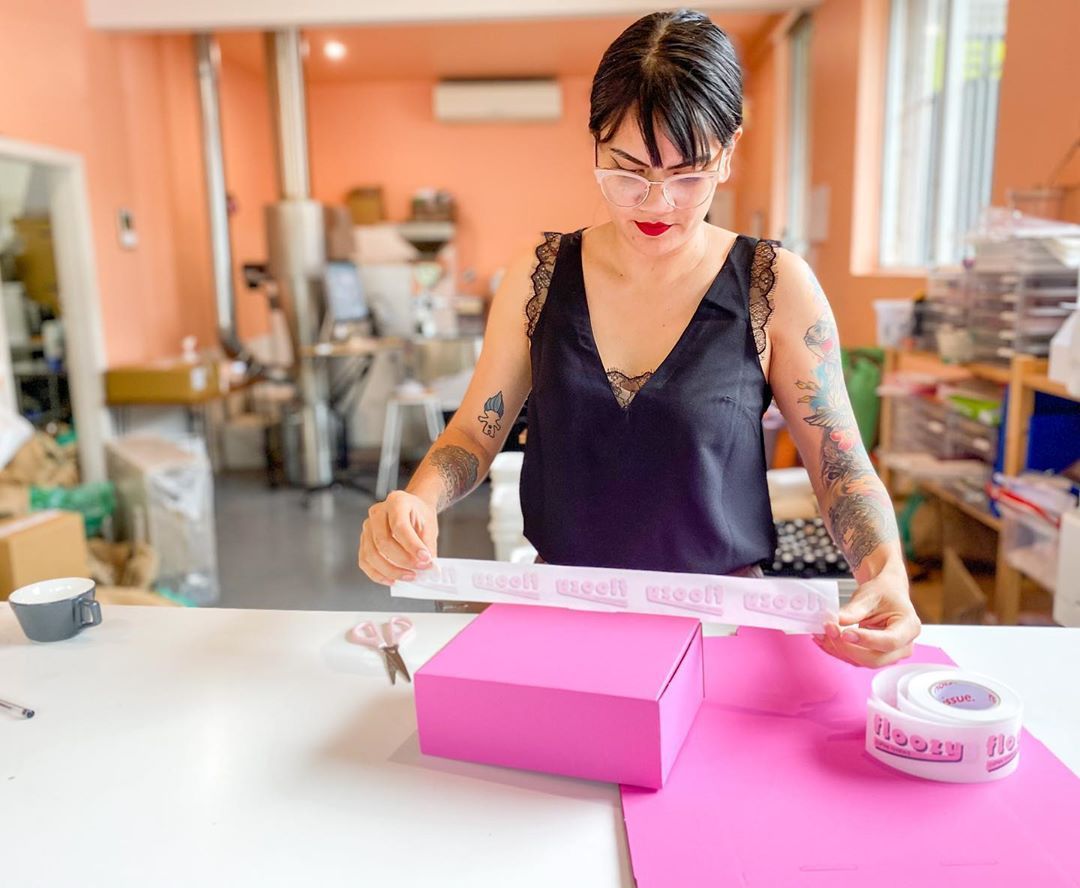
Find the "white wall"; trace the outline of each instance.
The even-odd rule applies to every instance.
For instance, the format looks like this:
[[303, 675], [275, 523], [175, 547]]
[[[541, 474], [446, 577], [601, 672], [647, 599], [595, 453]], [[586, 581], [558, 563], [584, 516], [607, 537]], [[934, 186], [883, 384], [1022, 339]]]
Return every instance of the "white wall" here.
[[[185, 30], [236, 28], [263, 29], [284, 26], [342, 25], [531, 18], [549, 18], [644, 13], [688, 4], [658, 2], [654, 0], [397, 0], [393, 4], [371, 0], [308, 0], [302, 4], [292, 0], [185, 0], [184, 4], [171, 0], [86, 0], [87, 18], [92, 27], [123, 30]], [[815, 0], [706, 0], [690, 5], [709, 11], [771, 12], [815, 5]]]

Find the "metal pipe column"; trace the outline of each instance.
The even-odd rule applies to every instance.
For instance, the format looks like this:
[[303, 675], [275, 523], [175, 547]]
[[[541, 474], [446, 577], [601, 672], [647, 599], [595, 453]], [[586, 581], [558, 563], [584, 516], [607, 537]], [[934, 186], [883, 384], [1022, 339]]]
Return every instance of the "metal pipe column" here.
[[304, 483], [307, 488], [326, 486], [332, 479], [330, 429], [325, 365], [313, 353], [324, 312], [321, 282], [326, 262], [323, 209], [320, 203], [311, 200], [302, 40], [296, 28], [272, 32], [265, 35], [280, 201], [266, 209], [270, 273], [276, 280], [293, 341], [298, 370], [298, 385], [303, 404]]
[[255, 364], [238, 338], [227, 198], [227, 193], [222, 136], [218, 74], [220, 55], [215, 37], [208, 33], [200, 33], [195, 38], [196, 72], [201, 113], [202, 147], [208, 206], [214, 293], [218, 333], [221, 345], [229, 357], [243, 360], [250, 365]]

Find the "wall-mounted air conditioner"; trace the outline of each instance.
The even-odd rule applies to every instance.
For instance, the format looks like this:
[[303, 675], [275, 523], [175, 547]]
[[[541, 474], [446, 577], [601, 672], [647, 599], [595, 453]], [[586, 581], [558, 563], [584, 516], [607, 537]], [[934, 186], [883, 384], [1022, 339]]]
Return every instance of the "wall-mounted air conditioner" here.
[[562, 99], [561, 88], [557, 81], [549, 79], [529, 79], [525, 80], [449, 80], [438, 83], [434, 89], [434, 115], [437, 120], [444, 122], [539, 121], [557, 121], [562, 115]]

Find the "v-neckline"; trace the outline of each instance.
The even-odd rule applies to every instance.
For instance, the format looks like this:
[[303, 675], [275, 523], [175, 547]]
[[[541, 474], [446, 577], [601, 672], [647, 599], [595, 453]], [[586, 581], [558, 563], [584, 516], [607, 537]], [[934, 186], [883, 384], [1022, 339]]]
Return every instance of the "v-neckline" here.
[[628, 414], [645, 390], [662, 386], [678, 353], [684, 346], [706, 301], [728, 269], [737, 245], [742, 236], [738, 234], [732, 242], [719, 269], [704, 292], [683, 330], [668, 353], [640, 386], [626, 405], [622, 404], [613, 390], [603, 358], [600, 354], [593, 328], [584, 271], [584, 228], [577, 233], [577, 248], [578, 256], [577, 267], [582, 305], [583, 324], [589, 347], [612, 403], [621, 413]]

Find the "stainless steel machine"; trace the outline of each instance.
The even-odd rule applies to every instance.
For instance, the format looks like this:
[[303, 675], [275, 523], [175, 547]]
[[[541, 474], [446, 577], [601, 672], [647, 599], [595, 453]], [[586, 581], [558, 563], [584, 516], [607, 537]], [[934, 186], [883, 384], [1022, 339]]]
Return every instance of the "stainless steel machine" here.
[[[323, 488], [332, 482], [330, 430], [325, 369], [313, 352], [325, 314], [320, 285], [327, 260], [323, 205], [311, 199], [301, 33], [294, 28], [269, 33], [265, 35], [280, 201], [265, 208], [270, 274], [276, 286], [276, 296], [288, 323], [295, 361], [293, 373], [301, 402], [304, 486], [309, 489]], [[219, 58], [215, 37], [201, 33], [196, 40], [197, 70], [203, 126], [203, 147], [213, 253], [215, 294], [220, 342], [229, 356], [245, 362], [254, 376], [265, 371], [244, 348], [237, 335], [221, 126], [218, 76]]]

